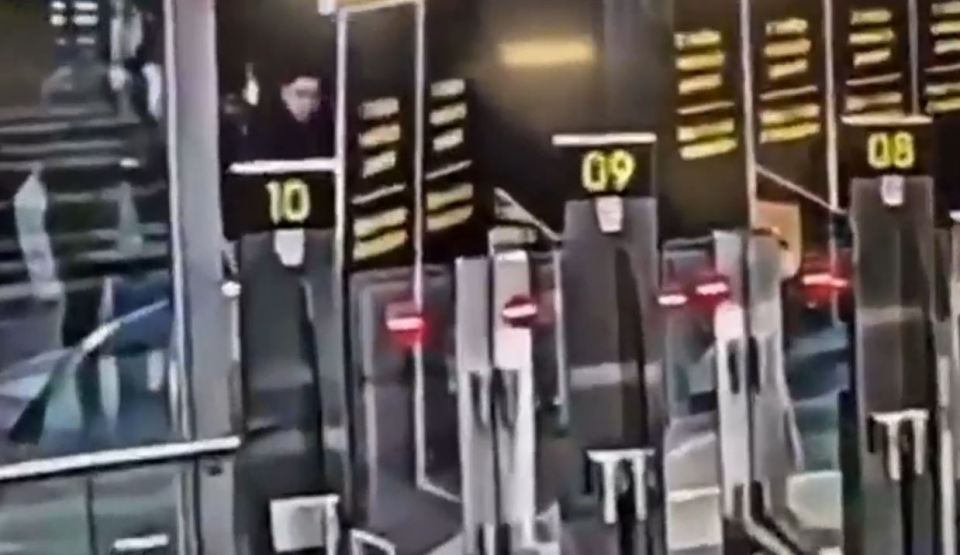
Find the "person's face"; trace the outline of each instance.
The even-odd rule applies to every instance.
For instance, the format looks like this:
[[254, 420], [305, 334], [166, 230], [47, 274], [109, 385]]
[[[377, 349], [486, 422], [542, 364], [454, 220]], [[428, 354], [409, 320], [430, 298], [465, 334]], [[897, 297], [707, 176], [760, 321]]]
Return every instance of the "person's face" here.
[[281, 96], [285, 105], [295, 120], [301, 123], [306, 123], [319, 110], [320, 100], [320, 83], [318, 79], [310, 77], [299, 77], [281, 88]]

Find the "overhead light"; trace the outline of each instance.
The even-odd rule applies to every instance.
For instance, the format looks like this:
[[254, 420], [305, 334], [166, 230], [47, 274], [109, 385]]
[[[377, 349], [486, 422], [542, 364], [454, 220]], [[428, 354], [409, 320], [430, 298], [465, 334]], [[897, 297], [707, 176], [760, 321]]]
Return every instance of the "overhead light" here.
[[572, 38], [570, 39], [547, 39], [509, 42], [503, 43], [499, 46], [501, 61], [507, 66], [517, 68], [526, 68], [549, 67], [592, 63], [595, 57], [595, 51], [593, 43], [588, 38]]

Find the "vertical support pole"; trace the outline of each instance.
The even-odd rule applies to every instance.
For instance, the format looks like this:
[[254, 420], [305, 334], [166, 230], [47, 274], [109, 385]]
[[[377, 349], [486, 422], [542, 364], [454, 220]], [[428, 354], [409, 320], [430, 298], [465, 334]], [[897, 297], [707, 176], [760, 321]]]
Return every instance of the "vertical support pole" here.
[[[838, 123], [836, 75], [834, 41], [835, 32], [834, 23], [833, 0], [822, 0], [823, 31], [825, 50], [824, 70], [825, 74], [825, 108], [827, 176], [828, 182], [828, 199], [831, 209], [840, 210], [839, 185]], [[836, 248], [835, 242], [831, 241], [831, 247], [832, 253]]]
[[490, 305], [489, 300], [492, 268], [487, 257], [457, 259], [455, 269], [455, 280], [457, 293], [455, 310], [456, 334], [455, 338], [458, 410], [458, 434], [460, 458], [463, 553], [471, 555], [494, 552], [483, 548], [484, 540], [493, 541], [495, 535], [484, 532], [497, 523], [498, 486], [495, 476], [496, 471], [494, 437], [491, 408], [490, 384], [493, 371], [491, 357]]
[[[220, 197], [218, 188], [209, 185], [219, 182], [216, 81], [213, 77], [202, 79], [177, 79], [184, 75], [216, 76], [214, 12], [213, 0], [185, 3], [166, 0], [166, 76], [168, 83], [168, 125], [167, 130], [174, 293], [174, 305], [176, 320], [176, 357], [180, 369], [201, 368], [201, 372], [186, 372], [191, 386], [187, 388], [188, 404], [194, 409], [183, 414], [183, 434], [200, 438], [229, 434], [231, 430], [228, 401], [229, 343], [229, 308], [227, 300], [220, 294], [222, 275], [220, 260], [222, 236]], [[191, 397], [201, 393], [206, 396], [205, 403], [194, 404]]]
[[516, 295], [533, 295], [531, 288], [533, 267], [529, 253], [517, 250], [497, 254], [493, 256], [490, 320], [494, 372], [500, 372], [501, 387], [494, 399], [499, 412], [492, 417], [497, 421], [494, 441], [497, 446], [499, 484], [502, 489], [500, 512], [503, 524], [515, 531], [519, 548], [535, 544], [536, 490], [536, 426], [534, 413], [533, 354], [533, 336], [529, 328], [516, 328], [504, 321], [499, 311]]
[[418, 0], [414, 2], [416, 22], [415, 55], [415, 131], [413, 187], [415, 196], [414, 217], [414, 273], [413, 280], [414, 298], [418, 308], [422, 308], [424, 293], [424, 277], [423, 273], [424, 257], [424, 237], [423, 182], [425, 149], [424, 148], [426, 64], [426, 9], [424, 0]]
[[[937, 362], [937, 400], [935, 428], [938, 438], [936, 443], [938, 461], [937, 465], [940, 508], [940, 538], [939, 553], [946, 555], [956, 555], [956, 508], [954, 440], [950, 417], [954, 362], [952, 357], [944, 353], [938, 353]], [[949, 332], [954, 332], [952, 323], [945, 328]]]
[[336, 77], [337, 83], [335, 125], [335, 158], [336, 162], [335, 179], [335, 208], [334, 279], [335, 289], [338, 293], [335, 297], [335, 309], [342, 314], [345, 304], [341, 294], [344, 290], [344, 279], [346, 255], [347, 201], [346, 167], [347, 135], [346, 101], [347, 89], [347, 63], [348, 15], [344, 12], [338, 12], [336, 19]]
[[753, 62], [751, 53], [752, 43], [750, 0], [740, 0], [739, 6], [740, 10], [741, 66], [743, 85], [743, 131], [745, 151], [747, 202], [749, 229], [755, 223], [757, 216], [756, 210], [758, 189], [757, 185], [755, 131]]
[[918, 4], [917, 0], [908, 0], [908, 22], [909, 34], [910, 68], [911, 102], [910, 109], [912, 114], [921, 114], [920, 102], [919, 55], [919, 21]]
[[[834, 39], [835, 35], [834, 9], [833, 0], [822, 0], [822, 11], [824, 44], [825, 110], [827, 180], [829, 205], [835, 214], [840, 210], [839, 153], [837, 93]], [[830, 232], [827, 246], [830, 265], [834, 269], [838, 267], [839, 259], [837, 240], [836, 224], [832, 219], [829, 225]], [[831, 306], [832, 318], [836, 323], [839, 319], [839, 306], [834, 301]]]
[[321, 376], [321, 387], [329, 387], [324, 405], [322, 436], [326, 465], [325, 472], [332, 485], [341, 496], [343, 509], [349, 513], [355, 506], [350, 458], [353, 442], [353, 430], [349, 422], [350, 402], [349, 398], [350, 382], [347, 372], [349, 365], [347, 343], [348, 316], [347, 287], [347, 226], [348, 222], [347, 205], [347, 147], [348, 129], [347, 114], [349, 13], [341, 10], [336, 14], [336, 77], [337, 83], [335, 125], [335, 220], [333, 254], [333, 285], [332, 306], [336, 324], [332, 330], [330, 344], [336, 352], [327, 357], [330, 365], [329, 375]]
[[[414, 303], [421, 314], [424, 310], [424, 220], [423, 201], [424, 141], [424, 123], [426, 70], [426, 52], [425, 41], [426, 9], [423, 1], [412, 2], [415, 10], [415, 85], [414, 160], [413, 189], [414, 193], [414, 257], [412, 283]], [[414, 395], [416, 400], [415, 421], [415, 481], [418, 489], [434, 492], [438, 489], [430, 484], [427, 472], [427, 442], [425, 404], [425, 366], [423, 345], [418, 343], [413, 350], [414, 364]]]
[[555, 347], [557, 355], [557, 393], [558, 419], [561, 429], [567, 429], [571, 424], [571, 415], [570, 372], [567, 359], [567, 349], [566, 328], [563, 293], [563, 286], [562, 251], [556, 250], [551, 253], [551, 262], [555, 278], [553, 298], [556, 327], [555, 336]]
[[[230, 356], [229, 301], [220, 292], [223, 277], [220, 262], [223, 236], [219, 187], [220, 175], [217, 115], [218, 107], [214, 0], [164, 0], [164, 25], [168, 175], [170, 183], [170, 220], [172, 237], [174, 328], [174, 355], [178, 372], [178, 390], [185, 392], [177, 404], [178, 431], [184, 438], [203, 439], [226, 435], [232, 432], [230, 397], [232, 364]], [[234, 494], [231, 476], [232, 462], [226, 461], [223, 466], [228, 470], [219, 479], [207, 474], [202, 463], [198, 464], [195, 480], [184, 480], [180, 485], [178, 499], [178, 517], [188, 538], [183, 544], [194, 552], [232, 554], [236, 552], [235, 535], [231, 519], [224, 518], [224, 514], [231, 514]], [[201, 395], [204, 403], [193, 402]]]

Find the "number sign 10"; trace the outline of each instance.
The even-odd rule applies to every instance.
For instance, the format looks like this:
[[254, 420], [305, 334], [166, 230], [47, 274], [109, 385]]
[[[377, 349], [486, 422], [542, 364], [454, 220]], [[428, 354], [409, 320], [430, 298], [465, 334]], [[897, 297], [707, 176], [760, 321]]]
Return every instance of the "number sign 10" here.
[[265, 184], [270, 198], [270, 217], [273, 224], [287, 223], [292, 224], [301, 224], [308, 219], [311, 211], [311, 200], [308, 186], [302, 179], [292, 178], [280, 182], [275, 180]]

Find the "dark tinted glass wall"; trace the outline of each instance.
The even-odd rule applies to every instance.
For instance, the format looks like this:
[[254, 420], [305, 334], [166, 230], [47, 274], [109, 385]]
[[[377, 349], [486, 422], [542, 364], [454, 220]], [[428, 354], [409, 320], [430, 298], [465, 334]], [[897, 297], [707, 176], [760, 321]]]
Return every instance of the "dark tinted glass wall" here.
[[170, 405], [174, 366], [170, 350], [172, 325], [170, 223], [165, 137], [165, 98], [162, 0], [1, 0], [0, 5], [0, 171], [0, 463], [57, 454], [164, 441], [174, 438]]

